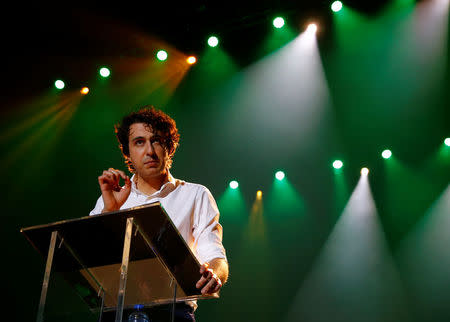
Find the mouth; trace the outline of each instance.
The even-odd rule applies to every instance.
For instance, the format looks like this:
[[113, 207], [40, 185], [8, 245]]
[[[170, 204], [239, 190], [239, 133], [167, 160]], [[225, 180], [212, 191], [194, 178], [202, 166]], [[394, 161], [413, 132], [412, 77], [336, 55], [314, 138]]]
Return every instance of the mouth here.
[[158, 163], [158, 161], [154, 160], [150, 160], [143, 163], [146, 165], [157, 165]]

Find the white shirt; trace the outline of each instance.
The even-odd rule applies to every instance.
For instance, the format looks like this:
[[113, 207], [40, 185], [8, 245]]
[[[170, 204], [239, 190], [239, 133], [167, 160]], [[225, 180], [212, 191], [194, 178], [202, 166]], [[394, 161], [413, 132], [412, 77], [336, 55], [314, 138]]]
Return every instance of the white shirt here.
[[[138, 190], [134, 181], [134, 176], [131, 178], [132, 184], [130, 195], [120, 209], [125, 209], [153, 202], [159, 201], [201, 264], [208, 262], [216, 258], [221, 258], [226, 259], [226, 255], [225, 250], [222, 244], [222, 227], [219, 223], [219, 211], [216, 203], [212, 195], [208, 189], [202, 185], [191, 183], [176, 179], [169, 174], [169, 182], [165, 183], [158, 191], [149, 196], [144, 194]], [[100, 214], [104, 207], [102, 196], [100, 196], [94, 208], [90, 213], [90, 215]]]

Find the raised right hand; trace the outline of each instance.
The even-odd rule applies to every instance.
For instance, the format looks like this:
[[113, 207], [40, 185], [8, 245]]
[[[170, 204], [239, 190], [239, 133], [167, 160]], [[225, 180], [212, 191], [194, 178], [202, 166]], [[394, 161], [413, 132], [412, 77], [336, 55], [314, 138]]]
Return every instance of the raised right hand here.
[[[98, 177], [98, 180], [102, 194], [104, 204], [104, 208], [102, 212], [106, 212], [119, 210], [121, 206], [125, 203], [130, 193], [131, 189], [131, 181], [129, 177], [125, 175], [123, 171], [111, 168], [107, 170], [103, 171], [102, 175]], [[121, 177], [125, 181], [125, 185], [120, 188], [119, 181]]]

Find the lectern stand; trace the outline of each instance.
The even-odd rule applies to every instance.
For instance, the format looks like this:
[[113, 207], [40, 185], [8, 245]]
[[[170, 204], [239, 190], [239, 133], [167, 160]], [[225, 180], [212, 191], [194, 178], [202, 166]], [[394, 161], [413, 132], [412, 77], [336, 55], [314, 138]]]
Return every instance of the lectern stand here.
[[116, 322], [121, 322], [124, 309], [130, 309], [136, 304], [142, 304], [146, 307], [173, 302], [218, 297], [216, 294], [205, 296], [194, 286], [200, 277], [200, 264], [160, 204], [158, 202], [124, 210], [21, 229], [21, 231], [34, 247], [47, 259], [37, 317], [38, 322], [44, 321], [44, 311], [51, 270], [61, 274], [84, 300], [93, 312], [99, 312], [100, 319], [103, 311], [116, 311]]

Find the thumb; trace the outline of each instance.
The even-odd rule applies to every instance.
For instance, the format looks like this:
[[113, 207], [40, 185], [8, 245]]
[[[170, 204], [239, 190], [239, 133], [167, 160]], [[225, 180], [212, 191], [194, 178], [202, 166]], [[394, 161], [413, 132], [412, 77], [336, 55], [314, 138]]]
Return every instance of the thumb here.
[[121, 187], [119, 191], [115, 193], [116, 199], [120, 206], [120, 208], [123, 204], [128, 198], [130, 194], [131, 190], [131, 181], [127, 176], [125, 179], [125, 185], [122, 187]]
[[132, 185], [131, 180], [127, 175], [125, 179], [125, 184], [123, 188], [127, 190], [130, 190]]
[[122, 188], [121, 191], [126, 197], [124, 198], [128, 198], [128, 197], [131, 191], [132, 183], [129, 177], [127, 176], [125, 180], [125, 184]]

